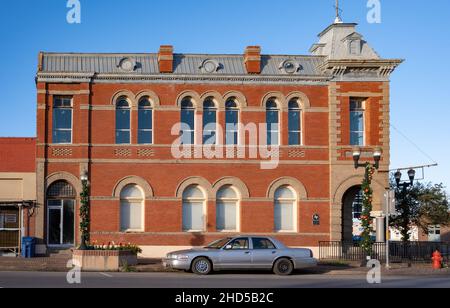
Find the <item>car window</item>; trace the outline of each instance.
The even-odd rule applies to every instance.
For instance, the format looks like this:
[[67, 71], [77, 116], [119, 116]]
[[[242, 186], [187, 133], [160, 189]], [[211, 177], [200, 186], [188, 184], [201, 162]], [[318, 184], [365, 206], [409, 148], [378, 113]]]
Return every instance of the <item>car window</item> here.
[[231, 250], [242, 250], [249, 249], [249, 242], [247, 238], [238, 238], [240, 239], [236, 239], [227, 245], [227, 246], [231, 245]]
[[275, 245], [268, 239], [264, 238], [254, 238], [252, 239], [253, 245], [253, 249], [259, 250], [264, 249], [276, 249]]

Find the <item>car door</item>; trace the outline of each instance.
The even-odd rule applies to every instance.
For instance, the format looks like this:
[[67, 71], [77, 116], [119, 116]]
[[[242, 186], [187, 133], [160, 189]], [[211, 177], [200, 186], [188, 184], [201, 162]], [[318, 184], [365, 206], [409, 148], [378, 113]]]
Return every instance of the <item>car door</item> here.
[[252, 268], [263, 269], [269, 269], [273, 267], [273, 263], [278, 256], [279, 251], [273, 242], [267, 238], [263, 238], [255, 237], [251, 239], [252, 241]]
[[249, 238], [245, 237], [234, 239], [229, 243], [221, 250], [219, 254], [219, 258], [218, 267], [225, 269], [244, 269], [251, 268], [252, 258], [251, 252], [249, 244]]

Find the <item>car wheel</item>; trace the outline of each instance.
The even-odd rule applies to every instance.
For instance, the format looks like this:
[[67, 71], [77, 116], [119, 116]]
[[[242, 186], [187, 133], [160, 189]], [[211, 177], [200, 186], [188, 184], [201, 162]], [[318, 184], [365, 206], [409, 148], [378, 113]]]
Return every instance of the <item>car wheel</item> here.
[[288, 259], [286, 258], [282, 258], [278, 260], [275, 263], [273, 270], [275, 274], [285, 276], [291, 275], [293, 273], [294, 269], [293, 263]]
[[198, 275], [207, 275], [211, 273], [212, 271], [212, 265], [210, 261], [206, 258], [202, 257], [195, 259], [192, 265], [192, 272]]

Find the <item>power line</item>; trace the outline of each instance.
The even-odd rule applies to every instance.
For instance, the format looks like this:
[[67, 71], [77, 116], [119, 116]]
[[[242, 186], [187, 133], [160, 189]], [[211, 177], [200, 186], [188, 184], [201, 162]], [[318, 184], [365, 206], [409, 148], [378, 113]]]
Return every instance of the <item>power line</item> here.
[[429, 159], [435, 164], [437, 164], [437, 161], [433, 159], [430, 155], [423, 150], [414, 142], [403, 133], [397, 128], [392, 124], [389, 125], [401, 136], [412, 145], [421, 153]]

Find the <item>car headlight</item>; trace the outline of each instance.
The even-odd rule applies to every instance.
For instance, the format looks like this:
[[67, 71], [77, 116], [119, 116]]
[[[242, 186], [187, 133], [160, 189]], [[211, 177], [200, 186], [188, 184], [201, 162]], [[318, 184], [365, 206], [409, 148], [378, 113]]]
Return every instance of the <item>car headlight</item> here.
[[175, 259], [181, 261], [185, 261], [189, 259], [189, 256], [185, 255], [178, 255], [174, 256]]

